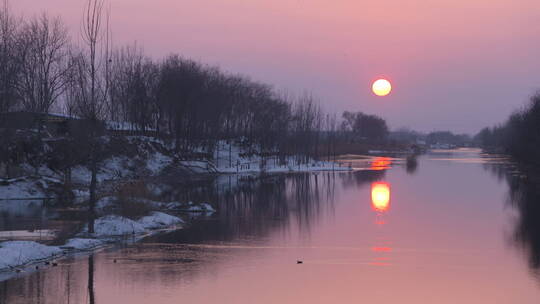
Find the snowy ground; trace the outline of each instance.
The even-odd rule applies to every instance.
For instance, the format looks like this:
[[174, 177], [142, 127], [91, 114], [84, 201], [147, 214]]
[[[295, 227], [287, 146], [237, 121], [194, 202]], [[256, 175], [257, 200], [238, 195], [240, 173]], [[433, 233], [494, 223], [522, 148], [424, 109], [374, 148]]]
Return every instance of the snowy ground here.
[[61, 246], [61, 248], [69, 249], [82, 250], [90, 250], [98, 248], [103, 246], [107, 243], [103, 240], [90, 238], [72, 238], [74, 239], [69, 239], [64, 246]]
[[304, 164], [298, 164], [293, 157], [288, 157], [285, 162], [280, 164], [276, 157], [270, 157], [264, 158], [258, 155], [247, 156], [245, 150], [235, 144], [231, 145], [224, 141], [219, 141], [212, 162], [200, 161], [184, 161], [180, 163], [196, 172], [210, 172], [230, 174], [241, 173], [275, 173], [298, 172], [327, 171], [351, 171], [352, 169], [339, 163], [311, 160]]
[[[50, 264], [47, 261], [59, 258], [66, 255], [84, 251], [91, 251], [114, 243], [128, 241], [133, 242], [162, 231], [169, 231], [182, 228], [185, 222], [179, 217], [162, 212], [154, 211], [136, 220], [116, 215], [106, 215], [96, 219], [94, 233], [88, 233], [88, 227], [85, 225], [75, 238], [69, 239], [63, 246], [48, 246], [32, 241], [10, 241], [0, 242], [0, 272], [21, 272], [30, 267], [43, 263]], [[209, 215], [216, 211], [209, 203], [195, 204], [191, 202], [185, 203], [172, 202], [168, 203], [146, 200], [146, 203], [153, 207], [157, 207], [163, 210], [186, 212], [191, 213], [190, 217], [199, 214]], [[115, 206], [114, 197], [103, 197], [98, 203], [99, 207], [108, 208]], [[28, 236], [29, 232], [21, 231], [21, 238]], [[14, 234], [12, 238], [18, 238], [18, 234]], [[35, 231], [31, 233], [41, 233], [44, 231]], [[0, 275], [0, 280], [4, 275]]]
[[[140, 136], [127, 137], [129, 145], [138, 147], [138, 153], [132, 157], [121, 155], [108, 158], [100, 164], [97, 176], [98, 183], [103, 184], [107, 182], [155, 176], [162, 174], [167, 167], [174, 166], [182, 166], [195, 174], [215, 173], [230, 174], [247, 174], [324, 171], [351, 171], [351, 168], [340, 163], [311, 160], [304, 164], [298, 164], [293, 157], [289, 157], [284, 161], [279, 162], [276, 157], [263, 158], [255, 153], [248, 154], [245, 149], [233, 144], [229, 144], [225, 141], [219, 141], [212, 160], [181, 160], [173, 154], [172, 144], [156, 138]], [[61, 185], [63, 177], [60, 173], [43, 166], [36, 169], [27, 164], [22, 166], [29, 176], [35, 176], [8, 180], [0, 180], [0, 199], [24, 199], [54, 197], [53, 191], [49, 191], [52, 185]], [[72, 168], [71, 173], [71, 180], [75, 186], [73, 193], [77, 201], [83, 201], [88, 198], [88, 188], [91, 178], [91, 171], [85, 166], [80, 165]]]
[[102, 238], [118, 236], [135, 235], [139, 235], [149, 233], [153, 230], [157, 229], [172, 228], [180, 228], [184, 221], [178, 217], [159, 212], [152, 212], [150, 215], [143, 217], [137, 221], [115, 215], [109, 215], [99, 218], [95, 222], [95, 232], [89, 235], [87, 225], [79, 235], [84, 236], [88, 236], [98, 238]]
[[[210, 215], [216, 211], [209, 203], [205, 202], [198, 204], [191, 202], [184, 203], [176, 202], [168, 202], [156, 201], [148, 199], [140, 198], [131, 198], [136, 202], [145, 204], [150, 209], [171, 211], [178, 212], [201, 213], [205, 213], [206, 215]], [[98, 200], [96, 204], [96, 209], [99, 211], [109, 211], [114, 210], [118, 208], [117, 203], [117, 198], [113, 196], [107, 196]]]
[[0, 269], [11, 270], [15, 267], [33, 262], [54, 258], [59, 256], [62, 254], [62, 250], [58, 247], [42, 245], [36, 242], [26, 241], [8, 241], [0, 243]]
[[18, 179], [14, 179], [5, 181], [8, 185], [0, 185], [0, 199], [4, 200], [17, 199], [22, 199], [43, 198], [46, 196], [43, 190], [42, 186], [41, 181], [37, 181], [33, 179], [22, 178]]

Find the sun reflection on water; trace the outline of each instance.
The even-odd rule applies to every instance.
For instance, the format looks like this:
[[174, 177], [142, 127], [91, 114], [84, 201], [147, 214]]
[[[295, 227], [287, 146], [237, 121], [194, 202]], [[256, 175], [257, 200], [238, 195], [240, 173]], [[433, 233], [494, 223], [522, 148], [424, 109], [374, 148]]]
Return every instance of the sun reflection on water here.
[[[382, 229], [386, 223], [384, 218], [386, 213], [390, 210], [390, 199], [391, 193], [390, 184], [386, 182], [376, 182], [372, 184], [371, 191], [371, 204], [372, 208], [376, 213], [376, 219], [375, 223]], [[386, 236], [377, 238], [376, 244], [370, 250], [376, 255], [370, 265], [375, 266], [390, 266], [392, 265], [390, 256], [393, 250], [391, 244]], [[379, 232], [384, 234], [384, 230]]]
[[372, 206], [374, 210], [380, 213], [387, 212], [390, 207], [390, 185], [385, 182], [377, 182], [372, 184], [371, 194]]
[[388, 157], [375, 157], [372, 162], [371, 165], [370, 169], [373, 170], [377, 171], [390, 169], [391, 163], [392, 165], [392, 159]]

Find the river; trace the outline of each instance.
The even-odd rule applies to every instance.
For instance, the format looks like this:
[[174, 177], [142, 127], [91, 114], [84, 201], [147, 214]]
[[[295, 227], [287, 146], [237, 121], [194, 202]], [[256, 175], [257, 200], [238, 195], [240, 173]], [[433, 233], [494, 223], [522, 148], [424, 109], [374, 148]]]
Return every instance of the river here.
[[435, 151], [411, 160], [383, 157], [370, 161], [366, 169], [364, 159], [345, 160], [362, 169], [348, 174], [327, 172], [270, 176], [219, 196], [219, 212], [211, 217], [198, 219], [188, 228], [151, 237], [141, 242], [59, 260], [60, 265], [0, 282], [0, 303], [7, 303], [300, 303], [537, 303], [540, 299], [540, 231], [536, 222], [540, 220], [538, 187], [503, 158], [484, 155], [474, 148], [449, 151]]

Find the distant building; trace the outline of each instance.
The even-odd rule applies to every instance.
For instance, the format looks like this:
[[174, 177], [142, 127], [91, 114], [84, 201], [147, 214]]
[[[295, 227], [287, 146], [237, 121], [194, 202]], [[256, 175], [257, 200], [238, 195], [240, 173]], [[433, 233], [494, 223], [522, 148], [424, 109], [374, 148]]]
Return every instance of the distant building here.
[[29, 112], [25, 111], [20, 111], [16, 112], [6, 112], [0, 113], [0, 128], [16, 129], [37, 130], [41, 128], [51, 133], [58, 134], [65, 133], [67, 129], [67, 123], [70, 121], [78, 120], [78, 118], [61, 114]]
[[[69, 132], [82, 132], [90, 126], [91, 122], [87, 119], [83, 119], [79, 117], [62, 114], [52, 113], [42, 113], [23, 111], [7, 112], [0, 113], [0, 128], [24, 130], [31, 130], [36, 131], [41, 130], [53, 136], [61, 136], [65, 135]], [[150, 128], [143, 131], [138, 129], [136, 125], [126, 122], [105, 121], [102, 125], [106, 132], [111, 135], [128, 136], [138, 135], [147, 136], [158, 136], [157, 130]]]
[[113, 135], [128, 136], [132, 136], [136, 135], [141, 136], [150, 136], [155, 137], [159, 136], [157, 130], [152, 128], [148, 128], [145, 130], [139, 130], [135, 124], [127, 122], [107, 121], [106, 120], [105, 125], [108, 133]]

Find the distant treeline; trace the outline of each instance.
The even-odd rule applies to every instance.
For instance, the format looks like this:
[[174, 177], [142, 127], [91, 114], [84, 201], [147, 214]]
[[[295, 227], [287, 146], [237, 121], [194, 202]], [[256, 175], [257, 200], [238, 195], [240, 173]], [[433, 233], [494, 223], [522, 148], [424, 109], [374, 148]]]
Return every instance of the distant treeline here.
[[421, 143], [429, 145], [443, 144], [456, 146], [459, 147], [471, 146], [474, 144], [471, 136], [467, 134], [456, 134], [450, 131], [435, 131], [427, 133], [423, 133], [406, 128], [401, 128], [394, 131], [389, 134], [389, 140], [398, 143]]
[[475, 140], [487, 149], [498, 151], [509, 154], [521, 161], [534, 164], [540, 164], [540, 92], [531, 97], [529, 103], [521, 109], [516, 111], [510, 115], [506, 122], [497, 126], [484, 128], [475, 136]]
[[253, 81], [243, 76], [226, 73], [215, 67], [208, 66], [177, 55], [171, 55], [161, 60], [153, 60], [135, 45], [113, 49], [107, 15], [102, 0], [90, 0], [84, 13], [80, 46], [72, 43], [65, 25], [59, 18], [52, 18], [45, 14], [26, 20], [14, 17], [10, 12], [6, 1], [0, 15], [0, 112], [23, 111], [38, 113], [61, 112], [82, 119], [120, 122], [122, 126], [135, 130], [152, 130], [175, 139], [177, 150], [184, 150], [213, 144], [217, 139], [242, 138], [264, 149], [293, 144], [300, 150], [309, 151], [316, 142], [314, 130], [328, 127], [319, 106], [311, 95], [305, 94], [297, 98], [277, 94], [270, 86]]

